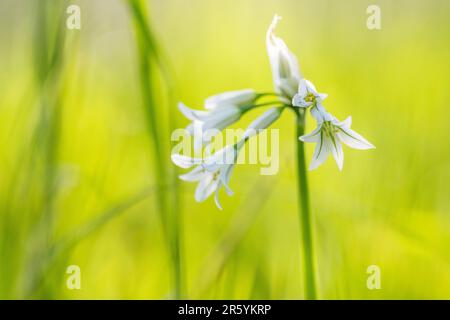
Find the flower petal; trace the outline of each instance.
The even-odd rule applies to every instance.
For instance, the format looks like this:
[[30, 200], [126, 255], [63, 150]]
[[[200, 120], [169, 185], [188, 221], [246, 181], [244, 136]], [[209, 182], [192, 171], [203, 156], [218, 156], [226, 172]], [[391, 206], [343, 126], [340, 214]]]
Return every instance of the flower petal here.
[[320, 137], [320, 139], [316, 145], [311, 163], [309, 169], [309, 170], [313, 170], [320, 166], [328, 157], [328, 156], [331, 151], [329, 139], [321, 132]]
[[324, 93], [318, 93], [318, 96], [321, 101], [325, 100], [328, 96], [328, 94]]
[[244, 89], [242, 90], [230, 91], [218, 94], [210, 97], [205, 100], [205, 109], [210, 110], [214, 110], [219, 107], [226, 105], [237, 105], [237, 106], [249, 104], [253, 102], [256, 98], [256, 92], [251, 89]]
[[274, 107], [266, 111], [249, 125], [244, 133], [242, 138], [248, 138], [255, 135], [256, 134], [258, 134], [259, 130], [262, 130], [267, 128], [279, 118], [283, 110], [283, 108]]
[[[279, 93], [284, 95], [284, 97], [280, 97], [280, 100], [286, 99], [286, 97], [292, 97], [297, 93], [298, 79], [294, 77], [291, 77], [287, 78], [278, 78], [275, 82], [275, 86], [276, 88]], [[293, 99], [287, 99], [288, 101]]]
[[187, 173], [179, 176], [179, 177], [181, 180], [189, 182], [193, 182], [201, 180], [204, 176], [205, 174], [205, 170], [201, 167], [203, 166], [198, 166], [194, 168], [194, 169]]
[[226, 191], [229, 196], [233, 195], [233, 192], [229, 186], [229, 182], [234, 166], [235, 165], [228, 165], [221, 171], [221, 175], [220, 178], [221, 182], [225, 188]]
[[240, 119], [242, 112], [239, 107], [235, 106], [227, 106], [224, 108], [219, 108], [211, 111], [209, 116], [204, 118], [203, 130], [216, 129], [221, 131], [232, 124]]
[[[373, 145], [364, 138], [362, 136], [351, 129], [344, 126], [336, 126], [339, 130], [337, 134], [338, 138], [344, 143], [350, 147], [356, 149], [364, 150], [371, 149], [375, 148], [375, 146]], [[347, 118], [346, 122], [349, 119]], [[350, 120], [351, 122], [351, 117]]]
[[219, 198], [219, 194], [220, 186], [216, 189], [214, 199], [215, 203], [219, 210], [223, 210], [223, 209], [220, 203]]
[[335, 136], [333, 141], [333, 138], [330, 139], [331, 145], [330, 143], [331, 151], [332, 155], [336, 162], [340, 171], [342, 171], [344, 159], [344, 156], [341, 143], [340, 142], [336, 136]]
[[190, 120], [201, 120], [208, 115], [208, 112], [204, 111], [195, 110], [188, 107], [183, 103], [179, 101], [178, 108], [183, 115]]
[[[283, 91], [291, 93], [290, 98], [294, 95], [297, 90], [299, 82], [301, 78], [297, 61], [294, 55], [289, 50], [284, 41], [275, 35], [274, 31], [278, 22], [282, 18], [277, 15], [275, 15], [270, 26], [269, 27], [266, 34], [266, 45], [272, 71], [274, 84], [278, 92]], [[287, 79], [289, 82], [285, 82]]]
[[295, 94], [292, 100], [292, 105], [296, 107], [299, 107], [306, 108], [312, 105], [312, 102], [307, 102], [303, 99], [305, 98], [300, 95], [302, 94]]
[[315, 85], [310, 81], [306, 79], [302, 79], [301, 82], [304, 82], [306, 87], [307, 93], [313, 93], [314, 95], [318, 95]]
[[301, 79], [299, 83], [298, 90], [298, 94], [303, 98], [307, 96], [308, 92], [307, 83], [305, 79]]
[[229, 145], [217, 151], [212, 155], [204, 160], [202, 166], [206, 171], [211, 172], [215, 172], [225, 165], [233, 165], [237, 157], [237, 151], [233, 145]]
[[319, 103], [310, 109], [311, 115], [315, 118], [318, 123], [321, 123], [325, 121], [331, 121], [333, 120], [333, 116], [329, 113], [326, 110], [323, 106]]
[[345, 120], [341, 122], [336, 118], [332, 119], [334, 120], [332, 121], [335, 126], [337, 126], [345, 128], [350, 128], [352, 123], [352, 117], [350, 116], [348, 116]]
[[173, 163], [178, 166], [182, 168], [187, 169], [193, 166], [193, 165], [200, 164], [202, 163], [202, 159], [198, 158], [193, 158], [191, 157], [178, 154], [172, 154], [171, 157]]
[[312, 142], [310, 143], [318, 142], [321, 138], [321, 133], [322, 125], [320, 124], [319, 126], [310, 133], [306, 135], [299, 137], [300, 140], [304, 142]]
[[214, 179], [214, 174], [206, 174], [202, 180], [201, 180], [196, 189], [195, 194], [195, 199], [197, 202], [201, 202], [208, 198], [217, 188], [218, 184], [218, 179]]

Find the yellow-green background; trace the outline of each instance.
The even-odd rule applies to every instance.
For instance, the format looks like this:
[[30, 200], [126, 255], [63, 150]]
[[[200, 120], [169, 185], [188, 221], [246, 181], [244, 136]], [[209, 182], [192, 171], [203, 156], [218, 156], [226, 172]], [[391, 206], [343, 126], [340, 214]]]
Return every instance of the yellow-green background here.
[[[355, 128], [378, 148], [365, 152], [346, 148], [344, 170], [340, 173], [332, 160], [309, 174], [315, 235], [319, 296], [325, 299], [395, 299], [450, 298], [450, 164], [449, 89], [450, 1], [276, 0], [155, 0], [147, 2], [148, 22], [157, 41], [162, 71], [151, 65], [154, 113], [165, 145], [169, 140], [169, 121], [182, 128], [187, 122], [175, 108], [178, 100], [200, 109], [204, 98], [218, 92], [249, 87], [262, 91], [272, 90], [271, 73], [265, 49], [265, 32], [275, 12], [283, 17], [276, 31], [298, 57], [303, 74], [329, 95], [325, 105], [340, 119], [352, 114]], [[160, 185], [155, 180], [155, 158], [173, 175], [168, 148], [156, 149], [143, 102], [136, 28], [126, 1], [112, 0], [58, 1], [0, 0], [0, 298], [115, 298], [174, 298], [173, 261], [163, 233], [157, 195]], [[259, 176], [259, 166], [238, 166], [232, 175], [233, 198], [221, 193], [224, 210], [219, 212], [211, 198], [200, 205], [193, 200], [194, 184], [180, 183], [178, 188], [167, 178], [164, 193], [179, 217], [168, 222], [180, 226], [182, 298], [232, 298], [303, 299], [303, 283], [296, 188], [294, 115], [288, 111], [273, 127], [281, 129], [280, 170], [276, 176]], [[65, 24], [67, 4], [80, 4], [82, 30], [64, 30], [61, 43], [55, 45], [55, 35]], [[378, 3], [382, 14], [382, 30], [371, 31], [366, 28], [366, 7]], [[381, 267], [381, 290], [366, 289], [366, 268], [373, 263]], [[81, 267], [81, 290], [66, 289], [66, 267], [73, 264]], [[44, 67], [54, 51], [59, 62], [53, 69]], [[248, 113], [237, 127], [243, 126], [255, 116]], [[308, 159], [312, 154], [312, 146], [307, 147]], [[309, 118], [307, 131], [315, 124]]]

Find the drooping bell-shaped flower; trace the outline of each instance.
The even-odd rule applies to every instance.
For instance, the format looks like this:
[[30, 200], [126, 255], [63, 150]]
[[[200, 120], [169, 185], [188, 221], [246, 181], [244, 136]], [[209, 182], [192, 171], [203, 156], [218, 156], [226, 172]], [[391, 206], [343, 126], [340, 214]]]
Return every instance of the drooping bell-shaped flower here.
[[[218, 132], [221, 131], [239, 120], [244, 112], [251, 108], [258, 96], [254, 90], [250, 89], [246, 89], [242, 90], [232, 91], [222, 93], [208, 98], [205, 101], [205, 110], [198, 110], [192, 109], [180, 102], [178, 107], [185, 117], [192, 121], [188, 126], [187, 129], [190, 134], [194, 136], [194, 145], [196, 150], [199, 150], [204, 143], [210, 141], [205, 141], [205, 136], [204, 134], [207, 130], [214, 129]], [[206, 136], [211, 139], [211, 135]]]
[[273, 123], [281, 116], [282, 112], [285, 109], [282, 107], [275, 107], [271, 108], [265, 112], [260, 116], [253, 121], [247, 128], [243, 135], [242, 139], [247, 139], [259, 133], [260, 130], [263, 130], [267, 128]]
[[172, 161], [178, 166], [182, 168], [188, 169], [194, 166], [196, 167], [189, 172], [180, 176], [180, 179], [190, 182], [198, 182], [198, 183], [195, 193], [195, 199], [197, 202], [201, 202], [205, 200], [214, 193], [216, 206], [220, 209], [222, 209], [219, 201], [218, 194], [221, 187], [224, 187], [228, 195], [232, 195], [233, 193], [229, 186], [229, 182], [239, 151], [245, 143], [241, 140], [237, 144], [224, 147], [205, 159], [190, 157], [178, 154], [172, 154]]
[[296, 57], [293, 54], [288, 48], [284, 41], [275, 35], [274, 31], [278, 22], [282, 18], [277, 15], [275, 15], [270, 26], [269, 27], [266, 34], [266, 44], [271, 67], [272, 69], [273, 80], [276, 92], [280, 94], [290, 102], [292, 98], [297, 92], [300, 79], [302, 78], [300, 72]]
[[200, 125], [201, 129], [205, 131], [209, 129], [213, 129], [222, 130], [240, 119], [242, 112], [241, 107], [233, 105], [229, 105], [218, 107], [216, 109], [208, 111], [198, 110], [192, 109], [180, 102], [178, 106], [179, 110], [190, 120], [191, 120], [193, 125]]
[[204, 105], [205, 109], [209, 110], [213, 110], [219, 107], [233, 105], [243, 107], [251, 105], [257, 97], [257, 93], [252, 89], [243, 89], [239, 90], [224, 92], [207, 98]]
[[[299, 139], [304, 142], [316, 143], [316, 145], [311, 163], [309, 169], [312, 170], [321, 165], [328, 157], [330, 152], [338, 165], [339, 170], [343, 169], [344, 156], [342, 148], [342, 142], [352, 148], [363, 150], [375, 148], [374, 146], [359, 134], [350, 128], [352, 120], [350, 117], [341, 122], [334, 117], [330, 116], [333, 118], [318, 123], [317, 128], [309, 134], [301, 136]], [[323, 116], [328, 117], [331, 115], [328, 113]]]

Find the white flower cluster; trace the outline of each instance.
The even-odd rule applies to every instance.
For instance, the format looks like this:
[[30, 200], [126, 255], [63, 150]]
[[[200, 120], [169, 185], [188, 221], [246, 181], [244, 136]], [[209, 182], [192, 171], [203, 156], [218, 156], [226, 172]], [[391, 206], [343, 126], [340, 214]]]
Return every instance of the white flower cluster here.
[[[205, 158], [199, 158], [189, 157], [177, 154], [172, 154], [172, 161], [181, 168], [188, 169], [194, 167], [189, 173], [179, 176], [183, 180], [198, 183], [194, 198], [199, 202], [204, 200], [214, 193], [217, 207], [221, 208], [218, 198], [218, 192], [223, 185], [229, 195], [233, 193], [228, 186], [231, 174], [239, 152], [249, 138], [260, 130], [267, 128], [278, 119], [285, 108], [293, 109], [298, 108], [309, 109], [312, 116], [317, 122], [317, 128], [309, 134], [298, 137], [303, 142], [317, 143], [310, 166], [310, 170], [315, 169], [324, 162], [331, 153], [337, 163], [338, 167], [342, 170], [344, 158], [342, 148], [342, 142], [355, 149], [369, 149], [375, 147], [360, 135], [351, 129], [351, 116], [342, 122], [338, 120], [325, 109], [322, 103], [328, 95], [322, 93], [318, 93], [314, 85], [302, 77], [296, 58], [290, 51], [283, 40], [275, 35], [274, 31], [278, 22], [282, 18], [275, 16], [266, 34], [266, 45], [272, 71], [275, 90], [274, 95], [278, 98], [277, 103], [273, 103], [271, 108], [251, 123], [240, 140], [235, 144], [226, 147]], [[257, 104], [257, 100], [269, 94], [258, 93], [251, 89], [245, 89], [218, 94], [206, 99], [204, 105], [204, 110], [194, 110], [180, 103], [178, 108], [192, 123], [186, 128], [195, 138], [195, 147], [200, 148], [211, 141], [212, 137], [204, 135], [205, 131], [213, 129], [219, 132], [238, 121], [244, 113], [257, 107], [268, 104]]]

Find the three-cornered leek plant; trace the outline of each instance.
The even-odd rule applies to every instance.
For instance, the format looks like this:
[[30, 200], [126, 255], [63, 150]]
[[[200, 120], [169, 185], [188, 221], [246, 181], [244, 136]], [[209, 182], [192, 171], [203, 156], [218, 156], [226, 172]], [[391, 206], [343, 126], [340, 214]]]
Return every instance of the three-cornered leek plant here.
[[[303, 251], [305, 299], [313, 299], [317, 297], [314, 253], [313, 248], [313, 229], [310, 211], [304, 147], [305, 142], [316, 144], [309, 170], [313, 170], [322, 164], [331, 153], [340, 171], [342, 170], [344, 159], [342, 143], [354, 149], [370, 149], [375, 147], [359, 134], [351, 129], [351, 116], [342, 122], [326, 110], [323, 103], [328, 94], [319, 93], [313, 83], [303, 77], [300, 71], [297, 60], [283, 40], [275, 35], [275, 28], [281, 18], [275, 15], [266, 33], [266, 45], [272, 71], [275, 93], [261, 93], [248, 89], [226, 92], [207, 98], [204, 105], [204, 110], [193, 110], [181, 103], [178, 108], [191, 122], [187, 128], [188, 132], [194, 136], [194, 149], [208, 147], [214, 135], [204, 133], [213, 128], [217, 133], [238, 121], [243, 114], [262, 106], [271, 107], [251, 123], [238, 142], [227, 146], [203, 158], [172, 154], [172, 160], [178, 166], [185, 169], [193, 168], [189, 172], [180, 176], [182, 180], [198, 183], [195, 193], [196, 202], [203, 201], [214, 193], [217, 207], [221, 209], [217, 194], [223, 185], [228, 195], [232, 194], [229, 184], [231, 175], [240, 151], [250, 137], [267, 128], [277, 120], [285, 109], [291, 109], [296, 115], [297, 156], [299, 197], [299, 213]], [[304, 134], [305, 120], [308, 109], [317, 126], [310, 134]], [[257, 100], [269, 96], [276, 97], [275, 101], [262, 103]]]

